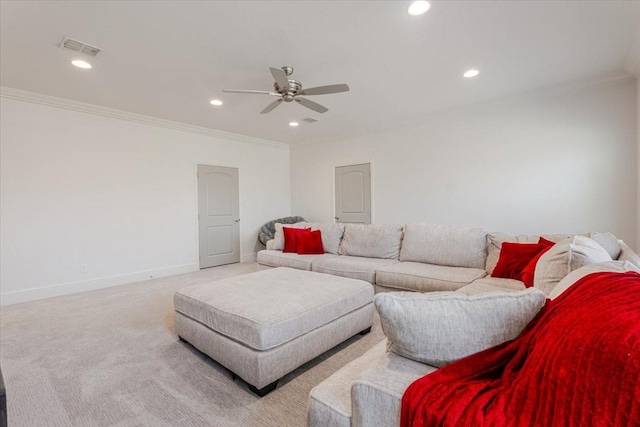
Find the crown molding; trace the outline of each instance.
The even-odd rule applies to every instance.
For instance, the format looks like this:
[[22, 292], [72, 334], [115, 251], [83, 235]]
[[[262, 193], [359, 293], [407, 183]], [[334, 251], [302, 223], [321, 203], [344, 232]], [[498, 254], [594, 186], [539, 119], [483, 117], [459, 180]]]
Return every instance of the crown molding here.
[[96, 115], [111, 118], [164, 128], [237, 142], [265, 146], [286, 150], [290, 149], [290, 145], [280, 142], [241, 135], [203, 127], [167, 120], [154, 117], [71, 100], [8, 87], [0, 85], [0, 97], [10, 99], [28, 102]]

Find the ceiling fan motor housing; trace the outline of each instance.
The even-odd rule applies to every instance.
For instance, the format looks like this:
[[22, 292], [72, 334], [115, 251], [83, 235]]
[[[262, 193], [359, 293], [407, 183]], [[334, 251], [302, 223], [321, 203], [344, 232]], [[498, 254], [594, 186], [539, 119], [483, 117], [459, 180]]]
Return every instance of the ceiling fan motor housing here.
[[282, 88], [274, 81], [274, 88], [278, 93], [282, 94], [285, 102], [293, 102], [294, 98], [302, 88], [302, 84], [298, 81], [289, 78], [289, 84], [287, 88]]

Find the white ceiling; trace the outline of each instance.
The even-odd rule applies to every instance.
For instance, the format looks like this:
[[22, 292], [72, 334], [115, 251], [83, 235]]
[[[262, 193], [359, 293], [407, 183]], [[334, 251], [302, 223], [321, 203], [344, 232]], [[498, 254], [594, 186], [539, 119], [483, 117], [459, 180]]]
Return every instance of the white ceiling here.
[[[430, 12], [418, 18], [405, 13], [410, 1], [213, 1], [209, 2], [165, 1], [0, 1], [0, 85], [229, 132], [293, 144], [337, 138], [418, 121], [437, 112], [565, 83], [623, 71], [635, 46], [640, 14], [640, 1], [433, 1]], [[326, 114], [318, 114], [295, 103], [283, 104], [267, 116], [258, 113], [274, 98], [268, 96], [221, 93], [223, 88], [271, 90], [273, 81], [267, 67], [294, 66], [294, 77], [306, 87], [347, 82], [352, 90], [346, 93], [308, 97], [330, 108]], [[102, 48], [89, 72], [72, 67], [69, 61], [82, 55], [56, 47], [65, 35]], [[320, 122], [289, 128], [288, 121], [314, 117]], [[480, 69], [480, 76], [469, 81], [460, 75], [471, 66]], [[213, 98], [223, 99], [224, 107], [213, 107], [208, 103]]]

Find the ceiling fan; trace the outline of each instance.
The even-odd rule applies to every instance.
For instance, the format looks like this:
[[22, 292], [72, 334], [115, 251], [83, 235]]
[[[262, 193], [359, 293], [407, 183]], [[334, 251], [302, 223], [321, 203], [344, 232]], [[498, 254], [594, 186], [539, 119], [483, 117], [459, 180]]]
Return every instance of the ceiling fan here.
[[320, 95], [337, 93], [349, 91], [349, 86], [346, 84], [340, 84], [321, 86], [305, 89], [302, 88], [302, 84], [298, 81], [289, 78], [292, 74], [294, 70], [292, 66], [284, 66], [280, 68], [270, 68], [271, 73], [275, 81], [273, 86], [275, 91], [239, 90], [226, 89], [222, 92], [237, 93], [264, 94], [279, 97], [260, 112], [266, 114], [272, 111], [283, 102], [296, 102], [303, 106], [319, 113], [325, 113], [329, 109], [317, 103], [300, 96]]

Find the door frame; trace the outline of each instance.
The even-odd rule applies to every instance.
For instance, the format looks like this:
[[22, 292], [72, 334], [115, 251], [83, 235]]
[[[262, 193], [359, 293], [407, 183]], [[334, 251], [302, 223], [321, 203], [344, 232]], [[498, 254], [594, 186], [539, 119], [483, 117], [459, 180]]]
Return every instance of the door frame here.
[[[196, 271], [201, 270], [200, 265], [200, 246], [199, 223], [199, 209], [198, 186], [198, 165], [217, 167], [225, 167], [238, 169], [238, 198], [239, 218], [242, 219], [242, 198], [240, 172], [240, 167], [236, 165], [230, 165], [225, 163], [221, 164], [212, 164], [208, 162], [201, 162], [195, 161], [192, 166], [193, 188], [193, 199], [194, 219], [193, 232], [195, 237], [194, 241], [196, 258], [195, 263], [197, 267]], [[243, 244], [242, 221], [239, 222], [239, 241], [240, 263], [243, 263]]]
[[374, 187], [375, 181], [374, 176], [374, 160], [369, 161], [356, 161], [345, 164], [341, 163], [333, 163], [331, 167], [332, 192], [332, 203], [331, 222], [336, 223], [335, 217], [336, 209], [336, 182], [335, 178], [336, 172], [336, 168], [341, 167], [358, 165], [363, 164], [370, 164], [371, 204], [371, 224], [375, 224], [375, 204], [374, 193], [375, 195]]

